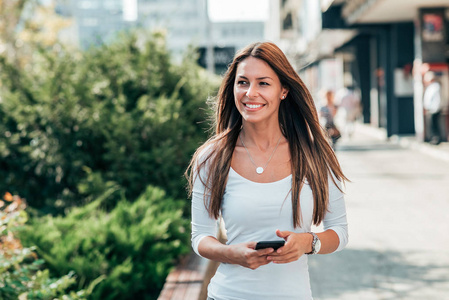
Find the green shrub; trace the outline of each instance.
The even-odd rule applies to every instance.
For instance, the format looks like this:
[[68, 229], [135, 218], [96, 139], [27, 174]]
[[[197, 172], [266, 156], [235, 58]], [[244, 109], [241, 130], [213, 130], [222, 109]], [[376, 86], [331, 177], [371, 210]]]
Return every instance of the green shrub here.
[[[71, 271], [59, 278], [51, 278], [49, 274], [49, 270], [44, 268], [44, 260], [38, 258], [33, 247], [24, 248], [19, 240], [14, 234], [15, 231], [24, 225], [27, 220], [24, 201], [20, 198], [7, 193], [4, 197], [4, 201], [0, 199], [0, 299], [4, 300], [29, 299], [53, 299], [80, 300], [85, 299], [90, 292], [83, 290], [77, 292], [72, 290], [73, 286], [76, 281], [75, 273]], [[90, 287], [91, 290], [97, 282], [93, 282]]]
[[102, 207], [107, 198], [121, 193], [120, 186], [109, 187], [106, 193], [86, 206], [72, 209], [65, 217], [54, 217], [48, 216], [34, 220], [21, 234], [21, 239], [26, 243], [36, 245], [37, 251], [47, 262], [49, 267], [56, 275], [65, 274], [71, 270], [75, 271], [79, 278], [80, 287], [84, 287], [101, 277], [105, 277], [93, 290], [90, 299], [156, 299], [170, 270], [174, 265], [178, 257], [189, 252], [189, 221], [183, 218], [183, 203], [166, 196], [163, 190], [150, 186], [132, 203], [123, 199], [108, 213]]
[[107, 182], [115, 182], [125, 189], [127, 199], [134, 199], [150, 185], [160, 186], [176, 199], [185, 198], [185, 181], [182, 175], [194, 151], [207, 136], [201, 123], [207, 114], [206, 99], [217, 87], [217, 81], [197, 65], [192, 51], [181, 64], [174, 64], [165, 46], [165, 38], [160, 34], [145, 35], [138, 33], [121, 36], [115, 43], [79, 53], [57, 52], [46, 50], [36, 51], [30, 64], [24, 68], [9, 64], [0, 57], [0, 176], [0, 192], [8, 189], [25, 197], [31, 206], [46, 212], [57, 213], [68, 207], [84, 204], [103, 192]]

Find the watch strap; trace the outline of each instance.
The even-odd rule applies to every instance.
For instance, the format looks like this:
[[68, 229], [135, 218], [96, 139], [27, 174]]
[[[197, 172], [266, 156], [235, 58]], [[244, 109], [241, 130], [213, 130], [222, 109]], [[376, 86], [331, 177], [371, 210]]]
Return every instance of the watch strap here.
[[317, 235], [316, 234], [312, 232], [307, 232], [313, 236], [312, 245], [312, 251], [308, 253], [304, 253], [307, 255], [310, 255], [317, 254], [316, 248], [316, 244], [319, 239]]

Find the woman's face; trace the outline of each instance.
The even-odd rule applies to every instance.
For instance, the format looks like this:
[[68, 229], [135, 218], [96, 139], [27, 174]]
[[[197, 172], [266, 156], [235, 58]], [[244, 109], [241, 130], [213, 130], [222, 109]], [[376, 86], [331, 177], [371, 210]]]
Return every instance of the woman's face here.
[[287, 91], [281, 84], [277, 75], [269, 65], [265, 61], [253, 57], [249, 57], [238, 63], [234, 85], [234, 97], [236, 106], [242, 116], [244, 121], [253, 123], [266, 122], [274, 122], [278, 123], [278, 115], [280, 103], [287, 95]]

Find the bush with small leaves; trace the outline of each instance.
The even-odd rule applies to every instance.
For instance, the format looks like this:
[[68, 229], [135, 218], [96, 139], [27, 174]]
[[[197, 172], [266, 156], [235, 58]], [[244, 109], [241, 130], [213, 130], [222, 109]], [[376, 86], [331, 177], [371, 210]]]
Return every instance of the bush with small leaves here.
[[[7, 300], [46, 299], [51, 300], [56, 299], [79, 300], [86, 299], [90, 292], [84, 290], [74, 291], [73, 287], [76, 281], [75, 273], [71, 271], [59, 278], [52, 278], [48, 269], [45, 269], [45, 260], [39, 259], [35, 251], [35, 247], [23, 247], [21, 242], [14, 233], [23, 226], [27, 220], [27, 215], [25, 211], [25, 202], [19, 197], [6, 193], [0, 203], [0, 299]], [[92, 289], [95, 283], [89, 287]]]
[[190, 236], [189, 221], [183, 217], [183, 203], [168, 197], [163, 190], [150, 186], [132, 203], [123, 198], [110, 212], [103, 209], [104, 203], [115, 194], [123, 195], [118, 186], [108, 188], [105, 194], [83, 207], [73, 209], [64, 217], [55, 217], [49, 216], [33, 219], [31, 224], [19, 234], [24, 243], [36, 245], [38, 254], [45, 259], [49, 268], [56, 275], [65, 274], [71, 270], [75, 271], [79, 278], [79, 282], [83, 288], [101, 277], [105, 278], [95, 286], [89, 299], [156, 299], [171, 268], [175, 265], [178, 258], [190, 251], [189, 240]]

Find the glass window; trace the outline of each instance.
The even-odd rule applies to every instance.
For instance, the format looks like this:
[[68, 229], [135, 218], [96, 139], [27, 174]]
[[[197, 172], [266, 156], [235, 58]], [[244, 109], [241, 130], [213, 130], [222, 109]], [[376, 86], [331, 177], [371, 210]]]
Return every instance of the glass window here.
[[98, 19], [94, 18], [84, 18], [82, 22], [83, 26], [89, 27], [93, 27], [98, 25]]
[[95, 1], [84, 0], [79, 2], [79, 6], [78, 7], [82, 9], [97, 9], [99, 6], [99, 2]]
[[109, 10], [121, 9], [122, 7], [122, 1], [112, 0], [105, 0], [103, 3], [103, 7]]

